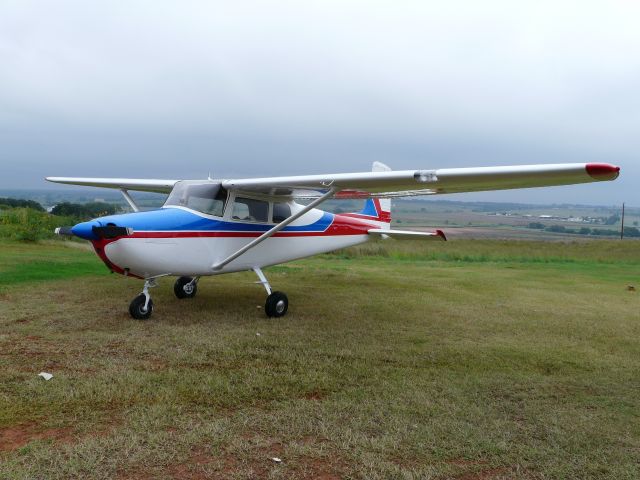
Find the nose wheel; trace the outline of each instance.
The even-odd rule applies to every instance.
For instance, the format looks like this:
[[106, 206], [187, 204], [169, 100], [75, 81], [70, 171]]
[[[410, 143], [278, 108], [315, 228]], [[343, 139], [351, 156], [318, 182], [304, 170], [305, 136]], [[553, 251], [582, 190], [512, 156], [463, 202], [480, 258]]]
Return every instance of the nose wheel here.
[[282, 292], [272, 292], [271, 287], [268, 281], [259, 267], [252, 268], [259, 278], [259, 283], [263, 285], [268, 295], [265, 305], [265, 312], [267, 316], [271, 318], [284, 316], [287, 312], [288, 308], [288, 297]]
[[129, 312], [132, 318], [139, 320], [144, 320], [149, 319], [153, 311], [153, 302], [148, 291], [151, 288], [157, 286], [155, 279], [147, 279], [145, 282], [142, 293], [133, 299], [129, 307]]
[[147, 301], [147, 297], [143, 294], [140, 294], [131, 301], [129, 308], [129, 312], [132, 318], [139, 320], [144, 320], [149, 319], [153, 311], [153, 302], [150, 297]]

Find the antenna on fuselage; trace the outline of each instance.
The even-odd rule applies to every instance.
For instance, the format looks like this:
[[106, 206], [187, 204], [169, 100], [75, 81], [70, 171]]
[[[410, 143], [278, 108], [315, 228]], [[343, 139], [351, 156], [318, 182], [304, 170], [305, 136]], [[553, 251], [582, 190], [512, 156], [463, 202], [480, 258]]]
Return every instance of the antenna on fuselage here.
[[210, 181], [214, 180], [213, 179], [211, 175], [211, 172], [209, 172], [208, 175], [208, 180]]

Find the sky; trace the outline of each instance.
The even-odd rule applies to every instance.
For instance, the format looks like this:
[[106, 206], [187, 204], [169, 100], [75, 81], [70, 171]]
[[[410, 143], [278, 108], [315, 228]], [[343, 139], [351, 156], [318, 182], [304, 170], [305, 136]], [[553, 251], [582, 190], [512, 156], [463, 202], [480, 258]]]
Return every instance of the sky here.
[[51, 188], [43, 176], [89, 176], [151, 178], [222, 178], [369, 171], [372, 161], [381, 161], [398, 170], [541, 163], [604, 162], [622, 166], [622, 176], [615, 182], [555, 188], [453, 195], [439, 199], [526, 202], [640, 205], [640, 3], [631, 0], [575, 1], [354, 1], [141, 1], [113, 2], [4, 0], [0, 5], [0, 188]]

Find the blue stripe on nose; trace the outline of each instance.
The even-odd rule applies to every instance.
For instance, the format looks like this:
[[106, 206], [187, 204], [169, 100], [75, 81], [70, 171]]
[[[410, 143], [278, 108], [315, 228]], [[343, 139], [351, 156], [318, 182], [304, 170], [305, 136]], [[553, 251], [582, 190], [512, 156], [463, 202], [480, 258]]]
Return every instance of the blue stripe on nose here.
[[91, 229], [95, 226], [97, 227], [101, 224], [93, 219], [92, 221], [84, 222], [77, 224], [71, 228], [71, 232], [75, 235], [81, 238], [88, 240], [100, 240]]

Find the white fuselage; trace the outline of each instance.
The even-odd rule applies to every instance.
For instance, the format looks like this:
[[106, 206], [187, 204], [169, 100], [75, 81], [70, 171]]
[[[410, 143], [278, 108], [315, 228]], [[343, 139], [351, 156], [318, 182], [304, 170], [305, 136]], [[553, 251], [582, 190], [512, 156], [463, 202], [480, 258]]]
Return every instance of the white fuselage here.
[[93, 241], [94, 247], [105, 263], [114, 271], [143, 278], [148, 278], [168, 275], [179, 276], [205, 276], [261, 268], [363, 243], [371, 239], [366, 230], [380, 227], [380, 221], [331, 214], [317, 209], [311, 210], [290, 224], [290, 226], [268, 238], [239, 257], [219, 269], [213, 267], [261, 235], [271, 226], [259, 224], [252, 226], [251, 222], [214, 219], [204, 214], [180, 207], [169, 207], [158, 211], [136, 213], [102, 218], [100, 224], [115, 224], [132, 228], [132, 235], [108, 240]]

